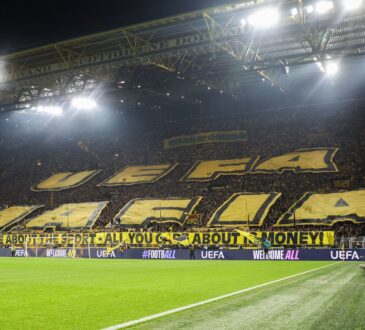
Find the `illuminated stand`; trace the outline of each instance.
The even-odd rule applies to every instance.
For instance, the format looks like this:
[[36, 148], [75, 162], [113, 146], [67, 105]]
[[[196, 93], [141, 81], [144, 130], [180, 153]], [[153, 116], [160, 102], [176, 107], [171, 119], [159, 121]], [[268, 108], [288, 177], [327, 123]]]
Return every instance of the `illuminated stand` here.
[[361, 236], [359, 237], [351, 237], [349, 240], [349, 247], [350, 249], [357, 248], [361, 248], [365, 249], [365, 236]]

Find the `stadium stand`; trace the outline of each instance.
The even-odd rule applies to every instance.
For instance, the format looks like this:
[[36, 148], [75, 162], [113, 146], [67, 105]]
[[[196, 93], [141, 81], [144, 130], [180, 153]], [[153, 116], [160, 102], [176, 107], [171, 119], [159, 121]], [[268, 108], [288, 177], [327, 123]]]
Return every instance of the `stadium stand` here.
[[[205, 227], [218, 207], [234, 194], [239, 192], [262, 193], [277, 192], [282, 194], [268, 211], [260, 229], [271, 230], [281, 216], [307, 192], [318, 193], [329, 193], [344, 190], [356, 190], [364, 187], [365, 173], [364, 143], [365, 139], [364, 116], [361, 108], [354, 106], [335, 110], [325, 106], [315, 106], [310, 108], [257, 112], [215, 118], [197, 118], [169, 123], [151, 124], [147, 132], [142, 127], [125, 131], [97, 134], [86, 131], [65, 136], [57, 135], [50, 122], [47, 127], [22, 135], [11, 127], [0, 131], [0, 152], [9, 156], [1, 159], [0, 185], [8, 188], [0, 190], [0, 205], [45, 205], [44, 209], [34, 211], [32, 217], [65, 204], [109, 201], [93, 228], [104, 228], [127, 203], [134, 199], [178, 197], [182, 198], [203, 197], [195, 210], [197, 215], [182, 228], [179, 223], [151, 223], [143, 230], [193, 230]], [[333, 157], [337, 169], [320, 173], [297, 173], [290, 171], [279, 173], [252, 173], [241, 175], [220, 175], [209, 181], [191, 181], [181, 180], [198, 160], [239, 159], [246, 157], [265, 159], [301, 149], [314, 148], [339, 149]], [[226, 130], [238, 130], [247, 131], [248, 141], [200, 144], [163, 149], [163, 140], [174, 136]], [[167, 164], [168, 173], [158, 172], [158, 179], [145, 184], [122, 184], [130, 178], [118, 178], [120, 185], [105, 185], [119, 170], [131, 166], [138, 168], [154, 164]], [[82, 172], [91, 171], [81, 185], [71, 183], [76, 188], [54, 192], [31, 191], [31, 187], [42, 187], [38, 184], [56, 173]], [[345, 237], [365, 235], [365, 225], [348, 222], [335, 223], [330, 228], [336, 231], [336, 242], [339, 247]], [[300, 226], [296, 225], [282, 230], [328, 230], [329, 226], [313, 225]], [[15, 228], [19, 231], [29, 230], [23, 225]]]

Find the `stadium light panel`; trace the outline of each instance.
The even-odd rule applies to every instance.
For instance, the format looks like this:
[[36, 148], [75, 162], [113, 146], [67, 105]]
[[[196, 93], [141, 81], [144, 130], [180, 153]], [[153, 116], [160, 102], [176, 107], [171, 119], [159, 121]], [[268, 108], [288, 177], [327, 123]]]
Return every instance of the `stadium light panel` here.
[[315, 6], [315, 10], [317, 14], [324, 14], [332, 10], [334, 5], [332, 1], [318, 1]]
[[326, 67], [326, 73], [331, 76], [335, 75], [337, 74], [339, 70], [339, 66], [338, 63], [334, 62], [327, 62]]
[[342, 1], [344, 9], [347, 11], [352, 11], [360, 8], [363, 4], [363, 0], [344, 0]]
[[279, 21], [279, 12], [277, 9], [270, 8], [266, 9], [260, 10], [254, 13], [249, 16], [248, 21], [252, 26], [259, 28], [268, 28], [277, 25]]
[[42, 105], [37, 107], [37, 111], [41, 113], [45, 113], [56, 116], [61, 116], [63, 113], [63, 111], [61, 107], [57, 106], [42, 106]]
[[97, 106], [96, 102], [92, 99], [85, 97], [75, 97], [77, 98], [73, 98], [71, 104], [76, 108], [80, 110], [91, 110], [97, 107]]
[[291, 12], [291, 16], [297, 16], [299, 13], [297, 8], [295, 7], [293, 8], [292, 8], [290, 12]]
[[306, 7], [306, 10], [308, 14], [310, 14], [314, 12], [314, 8], [313, 5], [310, 5]]

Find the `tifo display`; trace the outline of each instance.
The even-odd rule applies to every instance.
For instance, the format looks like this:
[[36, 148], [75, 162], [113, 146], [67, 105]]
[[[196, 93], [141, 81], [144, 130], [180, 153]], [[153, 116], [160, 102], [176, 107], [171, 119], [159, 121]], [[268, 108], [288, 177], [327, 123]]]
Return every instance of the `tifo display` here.
[[[338, 171], [333, 159], [338, 149], [336, 148], [315, 148], [313, 149], [305, 149], [270, 158], [265, 160], [260, 160], [260, 157], [254, 158], [247, 157], [239, 159], [226, 159], [210, 161], [198, 161], [181, 179], [181, 181], [208, 181], [217, 179], [220, 175], [243, 175], [249, 173], [282, 173], [285, 171], [293, 171], [296, 173], [317, 173], [336, 172]], [[174, 170], [178, 163], [170, 164], [143, 165], [135, 166], [127, 166], [98, 185], [99, 186], [108, 186], [129, 185], [147, 183], [152, 183], [162, 178]], [[94, 176], [101, 172], [100, 170], [93, 170], [91, 171], [57, 173], [39, 183], [31, 189], [35, 191], [57, 191], [76, 187], [85, 183]]]
[[[72, 6], [50, 5], [42, 1], [4, 2], [0, 15], [0, 234], [0, 329], [107, 329], [237, 329], [330, 330], [365, 329], [365, 86], [365, 0], [235, 1], [215, 0], [216, 7], [202, 8], [203, 1], [73, 1]], [[83, 36], [77, 34], [91, 28], [95, 34]]]
[[[338, 222], [349, 221], [356, 223], [365, 223], [365, 190], [355, 190], [336, 193], [322, 194], [307, 193], [284, 214], [278, 220], [276, 226], [311, 225], [322, 225], [331, 226]], [[123, 227], [136, 228], [143, 227], [152, 223], [173, 223], [183, 226], [202, 199], [202, 196], [190, 199], [178, 198], [156, 199], [135, 199], [126, 204], [114, 217], [114, 223], [118, 223]], [[236, 193], [227, 200], [213, 213], [207, 226], [262, 226], [266, 216], [272, 206], [280, 197], [281, 193], [258, 194], [246, 193]], [[109, 202], [65, 204], [57, 208], [30, 219], [26, 224], [27, 228], [53, 227], [58, 228], [91, 228], [103, 210]], [[14, 206], [0, 211], [1, 224], [3, 228], [21, 221], [27, 216], [43, 206], [36, 205], [32, 206]]]

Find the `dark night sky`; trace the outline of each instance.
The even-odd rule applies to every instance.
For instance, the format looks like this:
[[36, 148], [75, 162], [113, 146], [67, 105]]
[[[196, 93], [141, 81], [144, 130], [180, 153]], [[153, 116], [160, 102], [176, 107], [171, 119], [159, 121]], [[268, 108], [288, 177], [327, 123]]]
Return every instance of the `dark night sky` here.
[[109, 0], [95, 1], [89, 0], [39, 1], [18, 1], [14, 0], [3, 3], [0, 13], [0, 53], [8, 53], [12, 51], [22, 49], [84, 35], [168, 16], [178, 14], [221, 4], [235, 2], [231, 0]]

